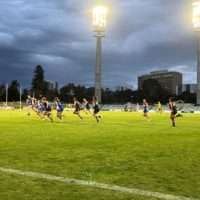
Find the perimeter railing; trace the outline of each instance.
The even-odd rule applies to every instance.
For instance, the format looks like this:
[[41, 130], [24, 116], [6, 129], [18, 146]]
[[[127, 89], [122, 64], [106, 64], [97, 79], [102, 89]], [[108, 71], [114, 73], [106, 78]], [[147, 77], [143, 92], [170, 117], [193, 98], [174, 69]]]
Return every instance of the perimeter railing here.
[[[143, 107], [141, 104], [138, 106], [135, 104], [130, 104], [129, 102], [128, 106], [126, 103], [125, 105], [121, 104], [101, 104], [100, 106], [101, 110], [108, 111], [119, 111], [123, 112], [127, 111], [132, 112], [140, 111], [140, 113], [143, 109]], [[23, 102], [20, 105], [20, 102], [8, 102], [7, 104], [4, 102], [0, 102], [0, 110], [4, 110], [19, 109], [27, 109], [28, 106], [27, 103]], [[179, 112], [188, 113], [200, 113], [200, 106], [197, 106], [193, 104], [187, 104], [189, 103], [185, 104], [184, 105], [179, 111]], [[73, 104], [67, 104], [63, 103], [63, 107], [68, 110], [74, 109]], [[170, 112], [168, 105], [162, 105], [162, 108], [164, 112]], [[155, 112], [157, 111], [157, 107], [155, 106], [149, 105], [150, 111], [151, 112]], [[53, 109], [53, 102], [50, 102], [50, 105]], [[82, 110], [84, 107], [82, 104], [81, 106]], [[90, 105], [91, 107], [92, 109], [92, 105]]]

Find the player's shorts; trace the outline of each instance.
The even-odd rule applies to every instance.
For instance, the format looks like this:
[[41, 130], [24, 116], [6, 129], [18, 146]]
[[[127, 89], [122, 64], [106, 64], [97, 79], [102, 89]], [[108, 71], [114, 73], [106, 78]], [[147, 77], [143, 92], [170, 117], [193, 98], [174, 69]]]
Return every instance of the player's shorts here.
[[49, 105], [46, 109], [47, 112], [51, 112], [51, 107]]
[[143, 111], [144, 113], [148, 113], [149, 112], [148, 109], [144, 109]]
[[79, 105], [76, 105], [75, 108], [75, 112], [79, 112], [80, 110], [80, 109]]
[[90, 110], [90, 108], [89, 104], [86, 104], [86, 109], [89, 110]]
[[63, 109], [59, 108], [61, 109], [57, 109], [57, 112], [63, 112]]
[[73, 111], [75, 112], [79, 112], [80, 110], [80, 108], [77, 108]]
[[94, 114], [96, 114], [101, 110], [99, 108], [95, 108], [94, 110]]
[[174, 115], [176, 115], [177, 114], [177, 110], [172, 110], [171, 114]]

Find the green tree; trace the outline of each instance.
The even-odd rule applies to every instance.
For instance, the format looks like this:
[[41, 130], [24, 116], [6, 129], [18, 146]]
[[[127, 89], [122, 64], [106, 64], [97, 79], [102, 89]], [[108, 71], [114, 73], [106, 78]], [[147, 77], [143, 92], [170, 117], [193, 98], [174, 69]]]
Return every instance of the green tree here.
[[36, 97], [40, 95], [45, 95], [47, 91], [47, 85], [44, 79], [44, 71], [41, 65], [37, 65], [34, 71], [34, 76], [32, 82], [32, 86], [31, 91], [34, 92]]
[[0, 101], [5, 101], [5, 93], [6, 89], [5, 85], [0, 83]]
[[24, 88], [26, 89], [23, 89], [22, 96], [22, 100], [25, 101], [26, 101], [27, 97], [30, 93], [28, 89]]
[[80, 102], [82, 102], [83, 98], [88, 98], [87, 91], [87, 89], [83, 86], [79, 85], [77, 86], [72, 83], [69, 83], [69, 84], [65, 86], [60, 89], [60, 96], [63, 102], [64, 101], [68, 102], [68, 103], [73, 101], [73, 97], [77, 97]]
[[[116, 102], [116, 99], [114, 95], [114, 92], [112, 91], [108, 88], [104, 89], [106, 90], [102, 89], [102, 102], [103, 104], [107, 104]], [[91, 93], [94, 94], [94, 93], [95, 92]]]
[[117, 99], [118, 104], [119, 103], [123, 103], [124, 104], [128, 102], [132, 102], [133, 98], [132, 99], [133, 93], [133, 91], [129, 89], [128, 89], [124, 91], [117, 91], [116, 90], [115, 95]]
[[163, 88], [162, 87], [158, 81], [159, 80], [152, 79], [148, 79], [144, 81], [142, 85], [142, 92], [143, 98], [147, 98], [148, 101], [154, 103], [158, 101], [165, 102], [167, 100], [168, 100], [169, 95], [167, 90]]
[[60, 96], [61, 100], [69, 103], [73, 101], [74, 94], [74, 90], [76, 86], [72, 83], [68, 83], [70, 84], [63, 86], [60, 90]]
[[18, 101], [20, 97], [19, 90], [20, 85], [17, 80], [13, 80], [11, 83], [11, 84], [8, 89], [8, 101]]
[[196, 93], [184, 92], [182, 94], [177, 97], [177, 99], [182, 100], [186, 103], [194, 103], [195, 105], [196, 101]]

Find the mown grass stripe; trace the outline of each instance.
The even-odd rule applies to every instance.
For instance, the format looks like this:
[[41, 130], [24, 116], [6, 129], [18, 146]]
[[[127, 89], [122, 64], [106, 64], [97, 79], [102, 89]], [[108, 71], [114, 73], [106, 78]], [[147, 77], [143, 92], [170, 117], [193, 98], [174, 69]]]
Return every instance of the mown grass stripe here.
[[114, 191], [123, 192], [131, 194], [139, 195], [147, 197], [153, 197], [165, 200], [200, 200], [198, 199], [180, 196], [178, 196], [156, 192], [147, 191], [134, 188], [130, 188], [122, 187], [115, 185], [103, 184], [105, 183], [90, 182], [83, 180], [73, 179], [62, 177], [45, 174], [41, 173], [24, 171], [17, 170], [0, 167], [0, 172], [24, 176], [28, 177], [44, 179], [54, 181], [62, 182], [70, 184], [80, 185], [92, 187], [97, 188]]

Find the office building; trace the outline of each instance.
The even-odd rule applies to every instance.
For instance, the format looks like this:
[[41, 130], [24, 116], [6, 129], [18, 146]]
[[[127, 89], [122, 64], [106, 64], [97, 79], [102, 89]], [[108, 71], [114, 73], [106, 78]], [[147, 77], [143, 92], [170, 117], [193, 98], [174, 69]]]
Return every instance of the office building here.
[[154, 71], [149, 73], [151, 74], [142, 75], [138, 77], [138, 89], [142, 89], [142, 84], [143, 84], [145, 80], [151, 79], [155, 79], [158, 80], [158, 81], [162, 87], [166, 89], [169, 93], [170, 94], [177, 94], [178, 96], [180, 86], [182, 85], [182, 74], [178, 72], [172, 71], [171, 72], [167, 70], [162, 70], [164, 71]]

